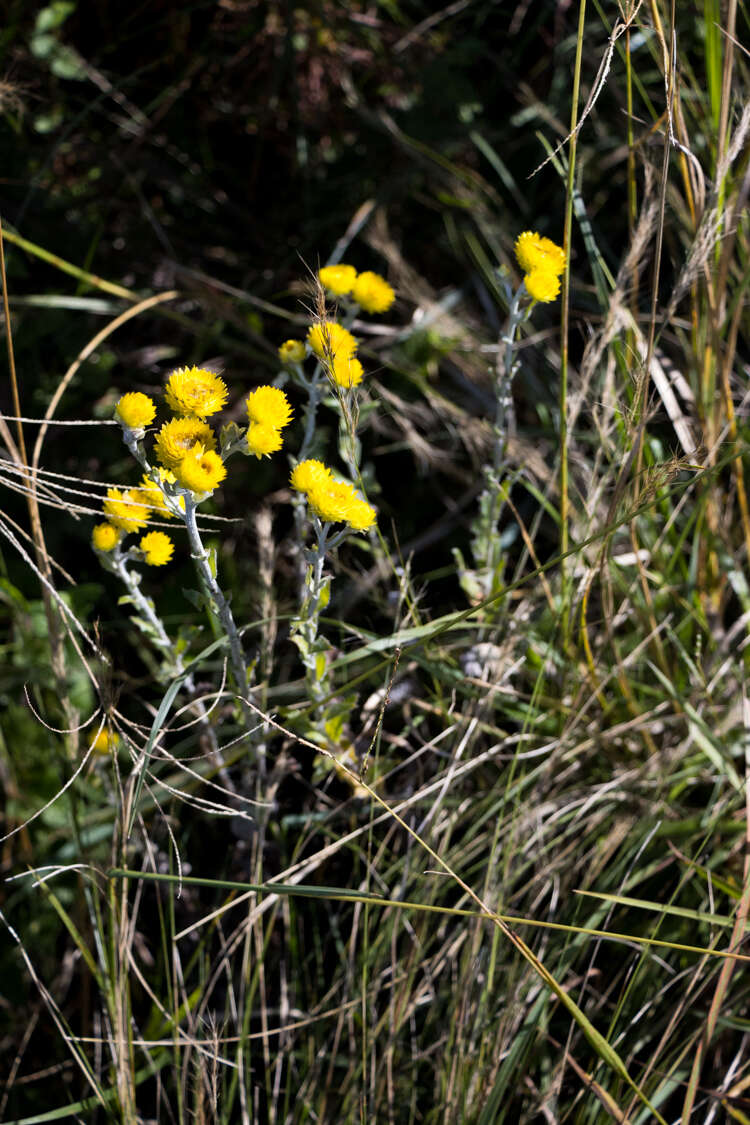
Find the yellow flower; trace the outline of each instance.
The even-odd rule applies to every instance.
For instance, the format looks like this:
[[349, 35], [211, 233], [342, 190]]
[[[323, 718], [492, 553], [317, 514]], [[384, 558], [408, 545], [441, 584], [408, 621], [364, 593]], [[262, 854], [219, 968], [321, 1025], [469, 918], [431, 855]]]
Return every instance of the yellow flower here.
[[202, 446], [197, 445], [185, 455], [175, 468], [175, 475], [179, 484], [183, 487], [197, 493], [204, 493], [213, 491], [225, 478], [227, 473], [220, 456], [212, 450], [204, 450]]
[[248, 417], [251, 423], [257, 423], [277, 429], [281, 429], [288, 425], [292, 416], [292, 408], [284, 391], [278, 388], [270, 386], [262, 386], [257, 388], [249, 395], [246, 406]]
[[329, 475], [328, 479], [317, 479], [307, 491], [308, 501], [314, 513], [324, 522], [346, 522], [356, 531], [366, 530], [375, 522], [375, 511], [359, 497], [352, 485], [344, 482], [337, 481]]
[[331, 470], [319, 460], [309, 459], [298, 464], [293, 470], [290, 477], [290, 483], [292, 488], [300, 492], [308, 492], [317, 484], [321, 484], [331, 479]]
[[318, 272], [318, 277], [322, 285], [330, 292], [336, 296], [342, 296], [350, 293], [357, 277], [356, 270], [351, 265], [338, 264], [321, 268]]
[[151, 397], [139, 392], [132, 392], [121, 397], [116, 405], [115, 412], [118, 419], [124, 426], [130, 429], [141, 429], [149, 425], [153, 420], [156, 414], [156, 407]]
[[109, 488], [107, 492], [107, 498], [104, 502], [103, 507], [104, 512], [110, 522], [116, 527], [128, 532], [137, 531], [145, 527], [150, 517], [150, 511], [141, 501], [138, 490], [129, 490], [124, 493], [115, 488]]
[[[153, 513], [168, 519], [175, 518], [175, 514], [167, 505], [164, 494], [159, 485], [144, 474], [140, 485], [137, 491], [149, 507], [155, 511]], [[163, 468], [152, 470], [157, 473], [161, 482], [172, 484], [176, 483], [175, 473]], [[179, 507], [184, 510], [185, 498], [181, 496], [177, 498]]]
[[205, 449], [214, 450], [216, 443], [213, 433], [208, 425], [196, 418], [179, 418], [166, 423], [160, 430], [155, 443], [156, 456], [163, 466], [174, 470], [186, 454], [194, 445], [199, 444]]
[[165, 398], [168, 406], [178, 415], [203, 419], [222, 410], [228, 397], [228, 390], [223, 380], [213, 372], [195, 367], [190, 368], [179, 368], [172, 372], [166, 384]]
[[340, 386], [347, 389], [360, 384], [364, 375], [362, 364], [355, 356], [336, 356], [328, 367], [328, 372], [332, 380]]
[[538, 267], [524, 276], [524, 283], [529, 294], [535, 301], [547, 303], [554, 301], [560, 292], [560, 279], [556, 274], [545, 268]]
[[515, 244], [515, 252], [517, 261], [527, 275], [537, 269], [542, 269], [557, 276], [561, 275], [565, 268], [565, 254], [564, 250], [548, 238], [542, 237], [536, 232], [526, 231], [519, 236]]
[[283, 441], [280, 431], [277, 427], [260, 422], [251, 422], [246, 435], [249, 451], [259, 459], [263, 456], [267, 456], [281, 449]]
[[145, 561], [147, 565], [156, 566], [164, 565], [171, 560], [174, 549], [173, 543], [169, 536], [160, 531], [152, 531], [140, 540], [139, 547], [145, 554]]
[[93, 735], [89, 743], [89, 747], [95, 754], [103, 756], [115, 752], [119, 746], [120, 738], [118, 734], [114, 731], [110, 732], [105, 727], [95, 735]]
[[335, 322], [329, 321], [322, 321], [311, 326], [307, 337], [309, 345], [314, 353], [319, 357], [331, 360], [336, 357], [352, 356], [356, 351], [358, 344], [357, 340], [347, 329]]
[[358, 275], [352, 289], [352, 297], [365, 311], [376, 314], [385, 312], [390, 308], [395, 299], [395, 293], [392, 287], [379, 275], [371, 271], [367, 271]]
[[120, 530], [111, 523], [107, 522], [96, 525], [93, 530], [92, 537], [92, 543], [94, 548], [99, 551], [108, 552], [114, 549], [119, 541], [121, 536]]
[[352, 505], [347, 516], [347, 521], [354, 531], [362, 531], [369, 530], [374, 524], [376, 520], [376, 514], [373, 508], [365, 501], [358, 498], [352, 503]]
[[306, 354], [306, 349], [303, 342], [295, 339], [290, 339], [281, 344], [278, 350], [281, 361], [286, 364], [299, 364], [304, 361]]

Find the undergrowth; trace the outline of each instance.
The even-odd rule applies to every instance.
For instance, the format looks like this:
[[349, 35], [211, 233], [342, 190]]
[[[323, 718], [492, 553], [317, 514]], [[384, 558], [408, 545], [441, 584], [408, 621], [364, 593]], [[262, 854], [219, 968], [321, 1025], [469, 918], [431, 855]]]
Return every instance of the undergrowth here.
[[[746, 487], [750, 146], [745, 6], [592, 3], [556, 5], [346, 6], [168, 11], [147, 28], [122, 27], [137, 60], [124, 81], [123, 44], [92, 50], [92, 30], [72, 3], [12, 14], [6, 36], [21, 73], [1, 100], [32, 186], [2, 212], [8, 377], [2, 417], [2, 717], [4, 991], [2, 1121], [263, 1122], [703, 1122], [749, 1119], [747, 925], [750, 898], [746, 652], [750, 518]], [[248, 225], [220, 115], [255, 137], [250, 182], [270, 189], [265, 218], [243, 246], [234, 229]], [[134, 201], [159, 254], [142, 237], [127, 264]], [[46, 103], [32, 106], [28, 76], [44, 74]], [[471, 86], [477, 59], [507, 67]], [[504, 81], [513, 112], [498, 121], [496, 97]], [[101, 117], [117, 133], [102, 163]], [[190, 119], [204, 142], [191, 149]]]

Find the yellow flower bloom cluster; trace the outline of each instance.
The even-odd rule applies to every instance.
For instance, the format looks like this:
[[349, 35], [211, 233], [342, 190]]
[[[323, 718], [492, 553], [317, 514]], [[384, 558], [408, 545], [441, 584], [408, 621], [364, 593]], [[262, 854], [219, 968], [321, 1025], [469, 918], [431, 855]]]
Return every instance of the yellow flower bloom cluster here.
[[358, 274], [352, 265], [337, 264], [321, 268], [317, 274], [321, 283], [333, 296], [350, 296], [366, 312], [377, 314], [387, 311], [395, 301], [395, 292], [385, 279], [371, 270]]
[[121, 536], [121, 532], [113, 523], [105, 522], [95, 526], [92, 535], [92, 542], [95, 549], [104, 552], [108, 552], [114, 549], [117, 545]]
[[196, 418], [177, 418], [163, 425], [157, 436], [155, 444], [155, 453], [161, 465], [174, 471], [188, 452], [197, 444], [208, 450], [214, 450], [216, 445], [214, 434], [208, 424]]
[[518, 263], [525, 272], [524, 284], [532, 300], [547, 303], [554, 301], [560, 292], [560, 276], [565, 270], [565, 251], [548, 238], [542, 237], [536, 232], [527, 231], [518, 236], [515, 246], [515, 252]]
[[103, 510], [109, 521], [114, 527], [126, 532], [132, 532], [140, 530], [146, 526], [151, 514], [148, 505], [148, 499], [137, 489], [131, 489], [123, 492], [116, 488], [108, 488], [107, 497], [103, 504]]
[[361, 383], [364, 373], [362, 365], [355, 355], [359, 342], [346, 328], [334, 321], [321, 321], [311, 326], [307, 337], [310, 348], [325, 364], [329, 375], [332, 381], [343, 388], [348, 389]]
[[290, 339], [281, 344], [278, 350], [281, 361], [285, 364], [301, 364], [304, 360], [306, 356], [306, 350], [303, 342], [295, 339]]
[[126, 393], [120, 398], [116, 406], [115, 411], [118, 420], [128, 429], [141, 429], [149, 425], [153, 420], [156, 414], [156, 407], [151, 397], [139, 392]]
[[376, 517], [374, 509], [360, 497], [352, 485], [335, 479], [330, 469], [322, 462], [315, 460], [306, 460], [297, 465], [291, 474], [290, 482], [293, 489], [306, 494], [309, 506], [316, 516], [324, 522], [346, 522], [354, 531], [366, 531], [374, 525]]
[[[164, 504], [163, 496], [153, 481], [144, 476], [142, 487], [124, 491], [114, 488], [107, 489], [107, 498], [104, 502], [103, 509], [108, 522], [97, 524], [92, 531], [92, 545], [97, 552], [107, 553], [116, 549], [123, 536], [143, 529], [154, 511], [168, 516], [172, 515]], [[150, 565], [162, 565], [171, 559], [173, 551], [172, 541], [165, 533], [155, 531], [148, 534], [141, 540], [141, 548], [145, 553], [145, 561]]]
[[145, 561], [148, 565], [157, 566], [164, 565], [172, 559], [174, 547], [170, 537], [161, 531], [152, 531], [140, 539], [139, 549], [145, 553]]
[[280, 431], [290, 424], [292, 417], [292, 409], [284, 390], [271, 386], [262, 386], [255, 389], [248, 397], [246, 405], [249, 423], [247, 434], [247, 443], [249, 451], [259, 459], [281, 449], [283, 440]]
[[116, 752], [119, 746], [120, 740], [120, 736], [115, 731], [109, 732], [106, 727], [90, 738], [89, 746], [93, 753], [102, 756]]
[[223, 380], [213, 372], [192, 366], [191, 368], [179, 368], [172, 372], [167, 381], [165, 393], [165, 399], [169, 407], [175, 414], [186, 417], [203, 419], [220, 411], [226, 403], [228, 396], [228, 390]]
[[174, 473], [178, 483], [182, 487], [196, 493], [205, 493], [212, 492], [226, 477], [227, 473], [220, 456], [211, 449], [206, 449], [200, 444], [195, 444], [185, 455], [175, 467]]

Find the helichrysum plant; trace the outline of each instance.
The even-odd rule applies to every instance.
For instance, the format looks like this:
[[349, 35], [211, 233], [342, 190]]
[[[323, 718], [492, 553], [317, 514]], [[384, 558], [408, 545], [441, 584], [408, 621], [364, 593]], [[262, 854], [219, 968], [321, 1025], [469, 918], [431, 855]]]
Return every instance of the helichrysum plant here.
[[[331, 645], [320, 632], [320, 616], [329, 603], [331, 576], [325, 574], [326, 559], [351, 533], [364, 533], [375, 528], [376, 512], [362, 496], [361, 446], [356, 432], [360, 416], [359, 391], [366, 372], [357, 354], [359, 342], [351, 330], [358, 313], [380, 314], [389, 310], [395, 300], [395, 292], [385, 279], [370, 270], [359, 274], [354, 267], [343, 263], [323, 267], [317, 275], [320, 285], [337, 306], [337, 317], [323, 313], [308, 329], [305, 340], [288, 340], [279, 347], [280, 358], [296, 383], [307, 393], [302, 444], [291, 471], [297, 541], [302, 544], [299, 610], [290, 629], [305, 668], [309, 700], [313, 707], [311, 733], [336, 751], [341, 745], [345, 723], [353, 700], [334, 700], [330, 673]], [[316, 427], [317, 411], [327, 388], [329, 402], [339, 413], [339, 450], [350, 480], [340, 479], [326, 463], [312, 456], [319, 443]], [[313, 537], [312, 547], [307, 545], [310, 525]]]
[[505, 453], [513, 414], [512, 381], [520, 367], [516, 354], [518, 329], [529, 317], [536, 304], [554, 302], [560, 293], [560, 279], [565, 267], [565, 251], [550, 239], [531, 231], [525, 231], [516, 239], [515, 256], [524, 274], [522, 281], [514, 291], [507, 276], [500, 279], [505, 285], [509, 309], [494, 377], [496, 409], [493, 425], [493, 452], [491, 462], [486, 466], [484, 487], [479, 499], [478, 514], [471, 527], [473, 566], [468, 568], [459, 550], [454, 551], [462, 587], [472, 603], [477, 603], [490, 597], [502, 588], [504, 561], [501, 537], [498, 526], [510, 484], [506, 479]]
[[147, 430], [156, 417], [156, 405], [149, 396], [139, 393], [124, 394], [114, 411], [122, 426], [123, 440], [145, 474], [136, 489], [109, 489], [103, 505], [106, 522], [96, 526], [91, 541], [104, 566], [118, 575], [128, 589], [127, 600], [136, 607], [138, 626], [148, 634], [164, 659], [168, 676], [181, 673], [183, 666], [151, 600], [140, 592], [141, 577], [133, 565], [164, 566], [171, 560], [175, 548], [170, 537], [161, 530], [150, 530], [135, 543], [125, 544], [126, 537], [143, 531], [154, 516], [183, 522], [201, 588], [197, 599], [208, 612], [215, 631], [227, 641], [231, 675], [241, 700], [247, 698], [249, 671], [240, 635], [227, 599], [218, 583], [216, 553], [205, 548], [196, 517], [197, 508], [227, 479], [226, 462], [235, 451], [261, 458], [282, 449], [282, 432], [292, 419], [292, 408], [283, 390], [269, 386], [256, 388], [247, 399], [248, 427], [229, 424], [217, 435], [209, 421], [225, 407], [230, 393], [222, 378], [210, 370], [194, 367], [175, 369], [167, 379], [164, 400], [174, 416], [159, 427], [149, 454], [146, 444]]

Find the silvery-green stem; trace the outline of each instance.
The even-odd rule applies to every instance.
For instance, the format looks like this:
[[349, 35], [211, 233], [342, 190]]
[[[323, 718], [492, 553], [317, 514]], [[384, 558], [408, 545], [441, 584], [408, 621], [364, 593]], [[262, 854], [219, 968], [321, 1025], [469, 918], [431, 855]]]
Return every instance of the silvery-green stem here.
[[230, 666], [240, 697], [244, 699], [248, 689], [248, 674], [240, 637], [229, 605], [212, 571], [209, 553], [203, 545], [195, 516], [196, 504], [191, 494], [186, 491], [183, 519], [187, 532], [193, 559], [201, 581], [225, 633], [229, 644], [230, 656]]
[[[170, 678], [176, 678], [184, 673], [185, 665], [181, 654], [175, 651], [175, 647], [168, 635], [151, 599], [145, 596], [140, 587], [140, 576], [131, 572], [127, 567], [128, 556], [118, 544], [114, 551], [100, 554], [103, 564], [119, 577], [128, 592], [128, 596], [140, 615], [147, 621], [153, 631], [151, 635], [152, 644], [163, 654], [165, 668]], [[212, 752], [218, 756], [219, 771], [224, 783], [231, 791], [234, 787], [218, 754], [218, 744], [215, 732], [209, 720], [207, 709], [201, 700], [195, 699], [190, 705], [200, 719], [210, 744]], [[187, 693], [192, 696], [196, 690], [194, 676], [190, 673], [184, 676], [184, 686]]]
[[479, 512], [472, 526], [472, 538], [474, 549], [474, 564], [478, 569], [475, 576], [481, 584], [484, 597], [491, 595], [498, 565], [500, 540], [498, 526], [504, 502], [503, 479], [508, 439], [513, 416], [512, 381], [518, 369], [516, 356], [518, 327], [528, 318], [530, 306], [522, 307], [523, 298], [528, 295], [523, 281], [510, 301], [508, 316], [501, 342], [504, 346], [499, 361], [495, 381], [496, 406], [493, 427], [493, 450], [492, 463], [485, 470], [485, 485], [479, 499]]

